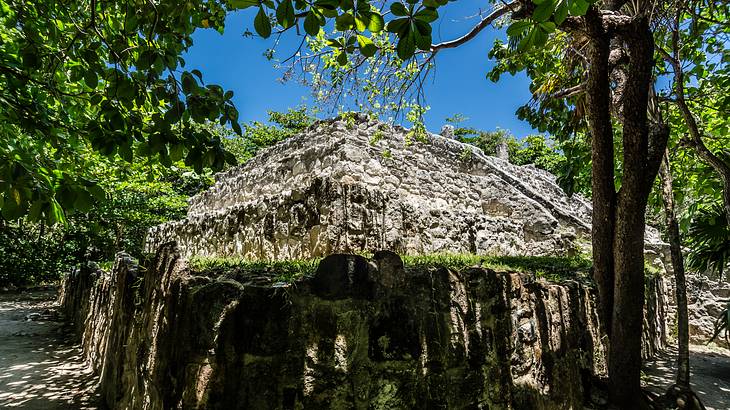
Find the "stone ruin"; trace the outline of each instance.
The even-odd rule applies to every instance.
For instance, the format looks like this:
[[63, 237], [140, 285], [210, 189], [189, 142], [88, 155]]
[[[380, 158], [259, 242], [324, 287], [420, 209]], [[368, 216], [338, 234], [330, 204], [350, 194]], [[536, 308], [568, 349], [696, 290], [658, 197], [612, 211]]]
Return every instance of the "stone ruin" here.
[[[215, 186], [192, 199], [187, 218], [151, 229], [145, 246], [156, 256], [140, 265], [121, 253], [110, 273], [88, 266], [65, 278], [61, 302], [83, 340], [84, 353], [98, 375], [101, 395], [107, 407], [123, 409], [410, 409], [414, 408], [475, 409], [576, 409], [603, 403], [592, 387], [605, 370], [605, 348], [597, 320], [594, 288], [574, 279], [555, 284], [532, 274], [475, 267], [459, 270], [442, 267], [405, 267], [398, 255], [441, 252], [516, 255], [569, 255], [589, 249], [591, 205], [579, 196], [564, 196], [552, 175], [530, 166], [521, 167], [487, 155], [475, 148], [438, 135], [428, 135], [427, 141], [412, 141], [407, 130], [357, 116], [354, 121], [321, 121], [303, 133], [266, 150], [247, 163], [218, 176]], [[325, 256], [312, 276], [287, 285], [230, 272], [197, 272], [187, 266], [191, 256], [233, 256], [250, 259], [286, 259]], [[667, 341], [667, 283], [659, 276], [647, 281], [643, 352], [648, 357]], [[648, 230], [646, 251], [657, 265], [663, 263], [664, 247], [654, 230]], [[370, 259], [352, 253], [370, 252]]]
[[[591, 204], [579, 195], [567, 196], [556, 183], [554, 176], [533, 166], [518, 166], [501, 159], [485, 155], [480, 149], [440, 135], [428, 134], [425, 141], [417, 141], [405, 130], [357, 115], [352, 122], [334, 120], [318, 122], [301, 134], [262, 151], [252, 160], [217, 176], [215, 186], [191, 198], [187, 218], [155, 227], [149, 231], [146, 248], [151, 253], [166, 242], [175, 241], [184, 256], [233, 256], [258, 260], [312, 258], [339, 252], [370, 252], [386, 249], [402, 254], [463, 253], [494, 255], [569, 255], [590, 250]], [[660, 257], [663, 244], [655, 230], [647, 231], [647, 248]]]

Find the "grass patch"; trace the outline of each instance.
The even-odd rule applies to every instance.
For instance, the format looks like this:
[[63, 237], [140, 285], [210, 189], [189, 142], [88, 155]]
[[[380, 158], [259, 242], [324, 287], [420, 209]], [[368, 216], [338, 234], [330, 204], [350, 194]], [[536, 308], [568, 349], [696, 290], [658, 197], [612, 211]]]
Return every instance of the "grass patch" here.
[[[475, 266], [501, 271], [529, 273], [541, 278], [556, 282], [567, 280], [590, 280], [591, 260], [581, 257], [492, 256], [483, 256], [468, 254], [430, 254], [414, 256], [402, 256], [406, 269], [413, 270], [435, 268], [447, 268], [457, 270]], [[198, 274], [211, 277], [231, 279], [241, 282], [249, 281], [253, 279], [265, 279], [269, 281], [291, 283], [304, 277], [313, 275], [316, 271], [321, 258], [302, 260], [272, 261], [255, 261], [233, 257], [194, 257], [189, 262], [189, 267]]]
[[108, 261], [102, 261], [98, 263], [98, 267], [102, 270], [106, 271], [107, 272], [111, 272], [114, 266], [115, 261], [114, 260], [110, 260]]
[[273, 282], [285, 282], [290, 283], [307, 276], [314, 274], [321, 258], [305, 260], [265, 261], [255, 261], [233, 257], [194, 257], [189, 260], [188, 266], [196, 273], [207, 276], [225, 278], [241, 281], [256, 277], [269, 279]]
[[473, 266], [478, 266], [499, 271], [510, 271], [526, 273], [531, 273], [538, 277], [557, 282], [570, 279], [589, 279], [592, 265], [592, 260], [582, 257], [519, 256], [483, 256], [468, 254], [432, 254], [434, 255], [411, 256], [402, 257], [407, 268], [444, 267], [457, 270]]

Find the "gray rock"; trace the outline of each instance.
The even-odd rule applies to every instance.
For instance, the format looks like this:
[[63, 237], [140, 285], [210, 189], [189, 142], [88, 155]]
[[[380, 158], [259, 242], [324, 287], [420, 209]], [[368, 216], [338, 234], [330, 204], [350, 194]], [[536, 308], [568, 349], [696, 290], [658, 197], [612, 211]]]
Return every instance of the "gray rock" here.
[[[364, 116], [356, 116], [355, 127], [339, 121], [320, 121], [301, 134], [262, 151], [247, 163], [217, 175], [216, 184], [206, 191], [191, 198], [187, 218], [152, 228], [147, 236], [146, 251], [153, 252], [162, 244], [175, 240], [184, 256], [236, 256], [251, 259], [289, 259], [319, 257], [338, 252], [371, 252], [384, 248], [400, 254], [418, 254], [442, 252], [514, 255], [568, 255], [580, 251], [590, 251], [590, 203], [579, 195], [567, 196], [558, 186], [553, 175], [530, 166], [521, 167], [483, 154], [479, 149], [443, 136], [428, 134], [428, 142], [408, 141], [406, 129], [372, 121]], [[647, 248], [661, 257], [665, 246], [654, 230], [647, 228]], [[664, 258], [651, 258], [661, 265]]]
[[443, 137], [451, 139], [455, 139], [455, 128], [452, 124], [446, 124], [442, 126], [440, 134]]

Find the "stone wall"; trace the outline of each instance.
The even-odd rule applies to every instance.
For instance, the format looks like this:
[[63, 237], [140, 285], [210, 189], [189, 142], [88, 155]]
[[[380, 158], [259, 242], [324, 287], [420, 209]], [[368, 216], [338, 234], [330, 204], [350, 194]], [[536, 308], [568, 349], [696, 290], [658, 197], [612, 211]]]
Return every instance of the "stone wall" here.
[[[563, 255], [589, 250], [591, 204], [578, 195], [568, 197], [558, 186], [553, 175], [530, 166], [517, 166], [497, 158], [486, 156], [478, 148], [430, 133], [425, 142], [411, 139], [407, 130], [357, 116], [352, 122], [339, 119], [319, 122], [301, 134], [262, 151], [245, 164], [218, 175], [216, 185], [192, 198], [186, 219], [152, 228], [147, 238], [146, 249], [153, 253], [162, 242], [177, 241], [183, 256], [239, 256], [251, 259], [284, 259], [316, 257], [338, 252], [357, 252], [387, 249], [403, 254], [417, 254], [441, 252], [513, 255]], [[647, 246], [662, 245], [654, 229], [647, 230]]]
[[[714, 330], [715, 322], [730, 302], [730, 283], [717, 279], [712, 279], [708, 278], [703, 275], [696, 275], [690, 274], [687, 279], [688, 289], [688, 308], [690, 340], [692, 343], [703, 344], [707, 343], [714, 334]], [[713, 341], [717, 344], [726, 348], [730, 348], [727, 340], [721, 335]]]
[[[190, 272], [173, 243], [159, 249], [155, 258], [142, 269], [121, 253], [111, 274], [87, 268], [65, 278], [61, 302], [82, 336], [84, 352], [99, 376], [102, 397], [110, 408], [129, 409], [284, 409], [317, 408], [399, 409], [422, 408], [559, 409], [580, 408], [587, 399], [601, 401], [591, 394], [593, 376], [605, 373], [604, 347], [599, 338], [592, 290], [577, 282], [551, 283], [526, 274], [494, 271], [478, 267], [455, 271], [442, 268], [404, 269], [398, 255], [380, 251], [370, 260], [355, 255], [335, 255], [324, 258], [313, 277], [283, 287], [260, 278], [231, 278], [207, 276]], [[663, 342], [655, 327], [645, 326], [648, 350]], [[662, 323], [663, 317], [648, 317], [646, 323]], [[661, 315], [660, 310], [648, 310], [649, 315]]]

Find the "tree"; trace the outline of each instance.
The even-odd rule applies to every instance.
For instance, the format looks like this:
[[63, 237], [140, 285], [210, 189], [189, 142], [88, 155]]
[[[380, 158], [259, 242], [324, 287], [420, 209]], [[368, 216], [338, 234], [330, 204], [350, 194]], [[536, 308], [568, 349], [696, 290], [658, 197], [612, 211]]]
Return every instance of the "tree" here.
[[717, 114], [726, 115], [730, 110], [730, 102], [726, 97], [730, 75], [730, 55], [726, 46], [730, 33], [730, 6], [725, 2], [717, 2], [709, 0], [685, 0], [677, 2], [657, 40], [659, 53], [669, 66], [667, 71], [673, 74], [673, 89], [665, 96], [665, 100], [675, 105], [683, 122], [678, 124], [688, 135], [681, 138], [682, 145], [692, 148], [702, 160], [712, 167], [723, 184], [723, 199], [726, 218], [730, 221], [730, 157], [725, 149], [728, 142], [728, 126], [722, 117], [719, 122]]
[[234, 155], [239, 163], [243, 163], [255, 155], [260, 149], [268, 147], [301, 132], [314, 123], [315, 119], [311, 111], [305, 105], [294, 109], [289, 109], [285, 112], [268, 111], [268, 115], [270, 124], [266, 124], [256, 121], [243, 125], [243, 136], [230, 135], [229, 131], [220, 127], [216, 127], [213, 133], [219, 135], [226, 149]]
[[690, 392], [689, 338], [689, 325], [684, 260], [681, 249], [681, 240], [679, 226], [676, 214], [672, 173], [668, 151], [666, 151], [663, 158], [660, 171], [666, 228], [669, 240], [671, 259], [675, 277], [676, 289], [678, 336], [678, 364], [676, 384], [683, 392]]
[[445, 120], [450, 123], [455, 125], [454, 136], [460, 141], [476, 146], [488, 155], [495, 156], [497, 152], [497, 145], [506, 144], [511, 163], [518, 165], [526, 165], [531, 164], [556, 176], [557, 183], [570, 195], [576, 192], [590, 195], [590, 171], [589, 164], [585, 157], [589, 154], [585, 140], [581, 138], [576, 138], [560, 141], [549, 135], [537, 134], [527, 136], [519, 140], [507, 130], [499, 128], [493, 131], [486, 131], [464, 126], [462, 123], [468, 120], [459, 113]]
[[[19, 287], [57, 280], [60, 275], [78, 265], [93, 261], [106, 266], [112, 262], [117, 252], [123, 251], [136, 258], [143, 258], [144, 239], [149, 228], [162, 223], [183, 218], [186, 214], [188, 198], [206, 189], [213, 183], [212, 170], [206, 168], [200, 174], [180, 161], [167, 166], [153, 160], [142, 163], [130, 163], [118, 157], [111, 158], [90, 150], [78, 151], [84, 159], [83, 176], [98, 181], [98, 186], [104, 193], [103, 200], [84, 204], [68, 214], [67, 223], [49, 226], [43, 221], [35, 221], [28, 217], [10, 221], [0, 220], [0, 286], [11, 284]], [[305, 106], [283, 112], [269, 112], [270, 125], [257, 122], [244, 124], [242, 137], [218, 123], [206, 123], [198, 126], [220, 139], [240, 164], [251, 158], [258, 150], [272, 145], [301, 131], [314, 121]]]
[[104, 197], [99, 184], [79, 171], [78, 156], [89, 148], [109, 157], [117, 156], [131, 163], [137, 157], [151, 157], [166, 165], [181, 159], [200, 170], [204, 167], [220, 168], [233, 159], [209, 133], [191, 126], [211, 120], [227, 124], [240, 133], [237, 111], [231, 102], [232, 93], [212, 84], [205, 85], [198, 70], [185, 71], [182, 55], [192, 44], [191, 34], [199, 28], [223, 29], [224, 17], [229, 7], [227, 2], [189, 1], [184, 2], [70, 1], [0, 0], [0, 130], [0, 207], [4, 218], [13, 219], [23, 216], [52, 223], [66, 220], [67, 213]]

